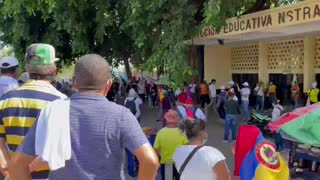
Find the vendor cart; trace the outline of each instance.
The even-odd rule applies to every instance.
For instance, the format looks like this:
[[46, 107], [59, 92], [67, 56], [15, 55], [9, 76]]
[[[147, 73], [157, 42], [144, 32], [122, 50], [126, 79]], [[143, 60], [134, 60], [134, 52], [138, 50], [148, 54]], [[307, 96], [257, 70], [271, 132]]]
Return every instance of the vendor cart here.
[[320, 179], [320, 148], [315, 146], [307, 145], [296, 140], [290, 137], [283, 133], [281, 133], [281, 135], [285, 141], [284, 144], [289, 153], [288, 156], [288, 165], [290, 169], [290, 173], [292, 178], [300, 178], [316, 180]]
[[268, 125], [271, 131], [281, 132], [280, 133], [284, 140], [284, 146], [288, 151], [288, 163], [292, 177], [301, 177], [304, 179], [320, 179], [320, 135], [319, 131], [320, 127], [320, 102], [311, 106], [300, 108], [286, 114], [280, 117], [278, 121], [269, 123]]

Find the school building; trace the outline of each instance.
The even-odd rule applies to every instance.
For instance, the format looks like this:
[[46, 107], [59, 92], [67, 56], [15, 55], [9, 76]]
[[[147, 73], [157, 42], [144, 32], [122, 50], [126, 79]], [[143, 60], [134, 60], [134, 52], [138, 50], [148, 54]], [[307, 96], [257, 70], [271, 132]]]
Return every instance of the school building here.
[[312, 82], [317, 81], [320, 86], [320, 0], [306, 0], [301, 2], [294, 4], [263, 11], [229, 19], [224, 27], [218, 33], [212, 28], [205, 28], [198, 37], [192, 40], [192, 44], [203, 46], [203, 56], [202, 60], [203, 66], [203, 75], [206, 80], [216, 79], [218, 87], [226, 84], [231, 80], [240, 83], [248, 81], [253, 88], [260, 79], [266, 82], [273, 81], [277, 86], [281, 95], [288, 92], [288, 88], [295, 77], [305, 93], [311, 86]]

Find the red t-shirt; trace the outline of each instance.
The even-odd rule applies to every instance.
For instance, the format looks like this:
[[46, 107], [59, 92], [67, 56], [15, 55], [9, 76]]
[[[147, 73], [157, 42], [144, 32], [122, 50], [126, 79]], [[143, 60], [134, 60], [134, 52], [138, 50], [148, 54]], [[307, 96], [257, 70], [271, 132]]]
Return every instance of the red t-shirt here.
[[178, 101], [182, 103], [186, 103], [185, 102], [187, 98], [186, 93], [180, 93], [177, 98], [178, 98]]

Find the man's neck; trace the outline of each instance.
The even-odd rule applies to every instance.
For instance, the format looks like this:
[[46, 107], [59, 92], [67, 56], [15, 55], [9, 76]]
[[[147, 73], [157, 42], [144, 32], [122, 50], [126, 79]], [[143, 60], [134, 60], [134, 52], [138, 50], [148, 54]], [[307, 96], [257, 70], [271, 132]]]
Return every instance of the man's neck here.
[[51, 84], [52, 81], [50, 80], [42, 80], [30, 79], [31, 80], [43, 82], [50, 84]]
[[191, 141], [190, 139], [188, 145], [202, 145], [203, 141], [199, 139], [192, 139]]
[[82, 94], [89, 94], [101, 96], [105, 97], [104, 93], [99, 93], [95, 91], [82, 90], [78, 90], [79, 93]]
[[8, 74], [2, 74], [2, 76], [5, 76], [10, 77], [16, 79], [14, 76], [15, 75], [10, 74], [6, 73]]

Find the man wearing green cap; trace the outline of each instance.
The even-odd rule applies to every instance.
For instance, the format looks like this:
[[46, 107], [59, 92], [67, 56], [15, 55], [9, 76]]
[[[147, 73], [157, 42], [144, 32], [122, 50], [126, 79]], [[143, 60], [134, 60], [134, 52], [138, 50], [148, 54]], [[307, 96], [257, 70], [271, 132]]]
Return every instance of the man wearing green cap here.
[[[25, 58], [26, 65], [25, 68], [29, 74], [30, 80], [20, 87], [7, 93], [8, 94], [3, 95], [0, 104], [0, 169], [3, 175], [7, 176], [7, 164], [10, 159], [10, 155], [14, 152], [23, 141], [25, 136], [30, 128], [31, 128], [40, 112], [48, 103], [57, 99], [66, 98], [66, 96], [61, 93], [52, 86], [51, 82], [54, 78], [56, 74], [56, 69], [55, 62], [58, 60], [55, 56], [55, 51], [54, 47], [48, 44], [32, 44], [27, 48]], [[32, 174], [32, 179], [47, 179], [49, 172], [48, 167], [44, 167]], [[7, 143], [9, 150], [5, 147]]]

